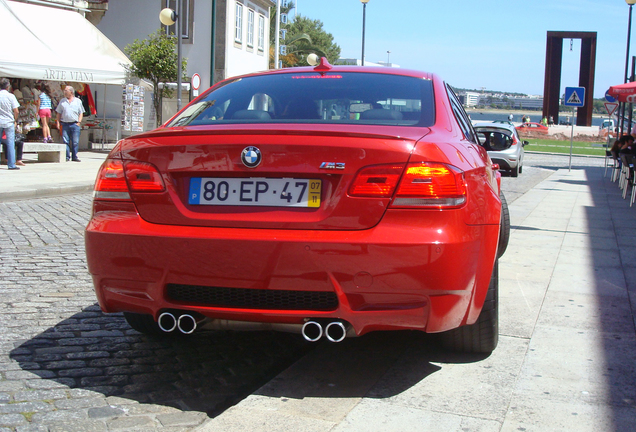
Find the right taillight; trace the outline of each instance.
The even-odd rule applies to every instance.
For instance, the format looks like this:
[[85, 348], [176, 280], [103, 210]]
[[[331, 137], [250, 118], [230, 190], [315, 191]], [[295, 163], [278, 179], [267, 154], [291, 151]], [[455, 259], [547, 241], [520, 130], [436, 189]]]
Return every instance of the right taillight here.
[[411, 163], [407, 165], [405, 172], [399, 184], [391, 207], [414, 208], [441, 208], [458, 207], [466, 203], [466, 186], [463, 172], [455, 167], [440, 163], [423, 162], [425, 163]]
[[404, 164], [391, 164], [385, 165], [370, 166], [363, 169], [357, 174], [349, 190], [349, 196], [361, 197], [388, 198], [392, 196], [404, 169]]

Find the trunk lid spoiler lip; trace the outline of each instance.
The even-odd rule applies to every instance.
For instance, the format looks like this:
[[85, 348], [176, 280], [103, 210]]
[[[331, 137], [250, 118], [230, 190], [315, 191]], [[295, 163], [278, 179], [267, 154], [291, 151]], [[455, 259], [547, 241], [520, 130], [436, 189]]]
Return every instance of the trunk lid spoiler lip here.
[[[249, 135], [305, 135], [310, 134], [314, 136], [342, 136], [393, 139], [406, 139], [416, 141], [420, 140], [431, 132], [432, 127], [391, 126], [379, 125], [370, 125], [363, 128], [359, 127], [352, 128], [348, 125], [333, 127], [324, 127], [308, 128], [306, 124], [301, 127], [293, 127], [297, 125], [284, 124], [285, 128], [278, 124], [274, 125], [244, 125], [238, 129], [235, 124], [224, 127], [216, 127], [212, 129], [205, 126], [190, 126], [167, 129], [157, 129], [126, 138], [121, 141], [128, 144], [132, 141], [147, 140], [158, 138], [184, 136]], [[387, 131], [387, 127], [392, 129]]]

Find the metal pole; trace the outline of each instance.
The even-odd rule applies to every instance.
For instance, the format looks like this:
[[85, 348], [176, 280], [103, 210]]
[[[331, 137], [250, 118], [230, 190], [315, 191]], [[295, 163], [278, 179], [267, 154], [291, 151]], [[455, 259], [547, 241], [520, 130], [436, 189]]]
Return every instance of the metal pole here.
[[365, 44], [365, 31], [366, 11], [366, 3], [364, 3], [363, 6], [363, 16], [362, 37], [362, 48], [361, 61], [361, 65], [364, 66], [364, 62]]
[[[632, 9], [633, 5], [629, 5], [629, 11], [627, 39], [626, 50], [625, 72], [624, 77], [624, 83], [628, 83], [628, 69], [629, 59], [630, 45], [631, 33], [632, 13]], [[626, 103], [622, 103], [622, 114], [619, 119], [620, 127], [618, 135], [622, 135], [623, 131], [625, 117]]]
[[[628, 133], [631, 134], [633, 121], [632, 123], [633, 117], [633, 105], [631, 101], [629, 104], [629, 109], [628, 120], [629, 118], [628, 127]], [[635, 80], [635, 77], [636, 57], [632, 56], [632, 60], [631, 73], [629, 81], [632, 82]]]
[[276, 13], [276, 24], [275, 29], [276, 33], [275, 38], [275, 48], [274, 65], [274, 69], [279, 69], [279, 62], [280, 40], [280, 0], [277, 0]]
[[574, 124], [574, 120], [576, 113], [576, 107], [573, 107], [573, 113], [571, 125], [571, 134], [570, 147], [569, 166], [569, 171], [571, 171], [572, 160], [573, 148], [573, 138]]
[[177, 42], [178, 40], [177, 52], [177, 111], [180, 111], [181, 107], [181, 100], [182, 94], [181, 90], [182, 86], [182, 31], [181, 6], [181, 0], [177, 0], [176, 5], [176, 19], [177, 23], [176, 27], [177, 31]]
[[210, 87], [215, 84], [216, 68], [215, 58], [216, 50], [216, 21], [217, 17], [216, 10], [216, 4], [217, 0], [212, 0], [211, 30], [211, 42], [210, 46], [211, 50], [210, 58], [211, 56], [210, 69]]

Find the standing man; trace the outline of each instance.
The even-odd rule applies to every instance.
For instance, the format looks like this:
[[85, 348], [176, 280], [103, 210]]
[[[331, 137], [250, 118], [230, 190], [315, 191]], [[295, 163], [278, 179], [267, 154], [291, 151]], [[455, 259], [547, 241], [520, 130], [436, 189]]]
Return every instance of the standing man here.
[[8, 91], [10, 87], [10, 81], [4, 77], [0, 81], [0, 136], [2, 136], [3, 131], [6, 135], [7, 143], [7, 154], [8, 170], [19, 170], [20, 168], [16, 166], [15, 151], [15, 128], [19, 112], [18, 108], [20, 105], [15, 96]]
[[73, 86], [66, 86], [64, 90], [64, 97], [59, 103], [56, 109], [57, 114], [56, 123], [58, 130], [62, 132], [63, 141], [67, 145], [66, 160], [69, 161], [72, 154], [72, 161], [81, 162], [77, 155], [79, 148], [79, 142], [81, 129], [80, 125], [83, 117], [84, 109], [83, 105], [80, 99], [74, 96], [75, 92]]

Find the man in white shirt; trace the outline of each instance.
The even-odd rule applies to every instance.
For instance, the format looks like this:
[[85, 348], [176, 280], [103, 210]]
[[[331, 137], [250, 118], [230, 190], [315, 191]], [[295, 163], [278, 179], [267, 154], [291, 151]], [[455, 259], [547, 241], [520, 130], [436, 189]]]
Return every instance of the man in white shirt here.
[[19, 112], [18, 108], [20, 105], [15, 96], [8, 91], [10, 87], [10, 81], [3, 77], [0, 81], [0, 138], [4, 132], [6, 135], [6, 151], [8, 166], [8, 170], [19, 170], [20, 168], [16, 166], [15, 151], [15, 127]]
[[67, 152], [66, 161], [71, 160], [71, 155], [74, 162], [81, 162], [77, 156], [79, 145], [80, 135], [81, 129], [80, 125], [83, 117], [84, 109], [83, 105], [80, 99], [74, 96], [75, 92], [73, 86], [65, 86], [64, 93], [65, 98], [61, 99], [56, 109], [57, 115], [56, 121], [58, 130], [62, 132], [62, 136], [65, 144], [67, 144]]

